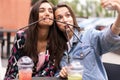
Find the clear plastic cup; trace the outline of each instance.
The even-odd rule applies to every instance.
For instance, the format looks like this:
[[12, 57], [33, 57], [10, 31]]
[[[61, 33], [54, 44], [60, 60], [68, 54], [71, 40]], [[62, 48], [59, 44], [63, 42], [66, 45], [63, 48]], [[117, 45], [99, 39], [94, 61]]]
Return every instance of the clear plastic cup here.
[[27, 56], [23, 56], [23, 57], [19, 59], [17, 64], [18, 66], [18, 68], [19, 72], [18, 70], [19, 76], [19, 80], [32, 80], [32, 69], [34, 65], [33, 61], [32, 60], [32, 59]]
[[81, 62], [75, 61], [74, 61], [71, 63], [70, 64], [67, 68], [68, 76], [68, 80], [82, 80], [83, 70], [83, 66], [79, 63]]

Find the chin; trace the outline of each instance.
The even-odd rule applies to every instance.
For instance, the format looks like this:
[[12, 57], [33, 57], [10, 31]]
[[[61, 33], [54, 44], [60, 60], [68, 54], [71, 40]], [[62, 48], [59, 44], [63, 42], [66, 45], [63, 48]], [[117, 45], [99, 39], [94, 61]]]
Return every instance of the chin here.
[[54, 23], [52, 22], [47, 22], [43, 23], [43, 25], [52, 25]]
[[66, 29], [67, 33], [68, 32], [72, 31], [70, 29]]

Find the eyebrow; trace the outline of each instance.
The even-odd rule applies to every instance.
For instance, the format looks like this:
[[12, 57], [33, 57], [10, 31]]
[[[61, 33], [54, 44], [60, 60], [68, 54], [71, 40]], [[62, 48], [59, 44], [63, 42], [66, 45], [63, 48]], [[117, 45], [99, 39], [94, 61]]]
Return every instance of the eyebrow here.
[[[66, 11], [65, 14], [67, 13], [71, 13], [68, 11]], [[61, 16], [61, 14], [56, 15], [59, 16]]]
[[[42, 8], [38, 8], [41, 9], [46, 9], [44, 7], [40, 7]], [[51, 9], [53, 8], [49, 8], [47, 9]]]
[[38, 8], [41, 9], [45, 9], [43, 8]]
[[59, 14], [57, 15], [56, 16], [56, 17], [60, 17], [62, 15]]

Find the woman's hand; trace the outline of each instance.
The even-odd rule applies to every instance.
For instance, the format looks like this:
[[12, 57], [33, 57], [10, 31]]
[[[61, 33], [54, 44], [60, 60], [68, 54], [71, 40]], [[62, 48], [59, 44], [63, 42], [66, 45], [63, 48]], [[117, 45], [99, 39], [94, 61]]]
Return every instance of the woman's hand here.
[[120, 33], [120, 0], [101, 0], [101, 4], [103, 8], [107, 8], [109, 10], [113, 10], [118, 12], [118, 15], [116, 20], [113, 24], [111, 28], [112, 32], [117, 35], [119, 35]]
[[62, 78], [66, 78], [67, 76], [67, 66], [66, 66], [62, 68], [60, 72], [61, 73], [59, 73]]
[[117, 14], [120, 14], [120, 0], [101, 0], [101, 4], [103, 8], [110, 10], [115, 10], [119, 13]]

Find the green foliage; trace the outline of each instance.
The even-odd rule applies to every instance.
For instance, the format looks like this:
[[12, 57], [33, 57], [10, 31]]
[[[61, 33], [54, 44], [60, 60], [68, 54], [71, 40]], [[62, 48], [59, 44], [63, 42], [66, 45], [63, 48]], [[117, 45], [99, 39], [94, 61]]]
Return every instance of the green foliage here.
[[[55, 5], [58, 3], [58, 0], [47, 0], [49, 1]], [[35, 4], [38, 0], [32, 0], [31, 5]]]
[[[55, 5], [59, 3], [57, 2], [62, 2], [62, 1], [67, 3], [72, 9], [75, 13], [77, 17], [112, 17], [116, 15], [117, 14], [113, 11], [108, 11], [102, 8], [100, 2], [99, 2], [96, 0], [86, 0], [86, 5], [84, 5], [81, 3], [85, 0], [72, 0], [71, 2], [67, 0], [47, 0], [49, 1]], [[37, 1], [39, 0], [32, 0], [32, 5]]]
[[58, 4], [58, 0], [47, 0], [49, 1], [55, 5]]
[[31, 3], [31, 5], [33, 5], [39, 0], [32, 0]]
[[109, 11], [102, 8], [100, 2], [99, 2], [96, 0], [86, 0], [86, 5], [85, 5], [81, 3], [83, 1], [81, 0], [72, 0], [72, 1], [67, 3], [71, 6], [77, 17], [114, 17], [115, 16], [115, 12], [113, 11]]

